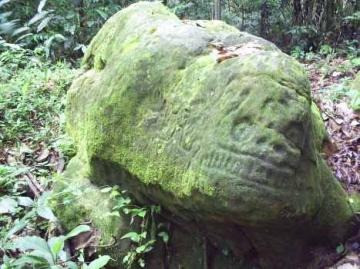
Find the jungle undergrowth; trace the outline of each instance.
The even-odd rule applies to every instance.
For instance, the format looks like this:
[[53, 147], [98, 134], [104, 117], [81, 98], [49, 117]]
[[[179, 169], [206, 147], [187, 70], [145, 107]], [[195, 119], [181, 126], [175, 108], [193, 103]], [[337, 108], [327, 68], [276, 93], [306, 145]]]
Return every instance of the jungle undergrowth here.
[[109, 261], [110, 257], [102, 256], [92, 261], [85, 261], [81, 253], [73, 257], [69, 257], [68, 241], [73, 238], [92, 229], [87, 225], [80, 225], [68, 233], [62, 230], [61, 226], [53, 212], [48, 205], [48, 201], [51, 196], [51, 189], [53, 174], [62, 172], [68, 160], [75, 154], [75, 149], [70, 139], [64, 135], [64, 119], [63, 115], [65, 95], [74, 74], [69, 65], [63, 62], [52, 64], [30, 51], [21, 49], [16, 51], [9, 50], [0, 54], [0, 227], [0, 263], [1, 269], [24, 268], [31, 266], [37, 268], [101, 268]]
[[134, 227], [131, 231], [123, 235], [120, 239], [127, 239], [131, 242], [130, 247], [123, 257], [122, 262], [128, 269], [138, 266], [144, 268], [146, 264], [145, 259], [145, 255], [152, 250], [157, 242], [160, 241], [167, 245], [169, 239], [169, 235], [165, 227], [165, 224], [157, 220], [157, 218], [161, 212], [160, 206], [153, 205], [143, 206], [138, 205], [131, 199], [126, 190], [121, 190], [118, 186], [106, 187], [100, 191], [104, 193], [109, 193], [110, 198], [114, 201], [114, 206], [110, 215], [120, 217], [122, 213], [130, 217], [129, 225]]
[[[85, 245], [80, 247], [76, 245], [77, 238], [93, 232], [91, 225], [79, 223], [72, 231], [65, 231], [49, 205], [52, 198], [51, 192], [54, 179], [63, 172], [68, 162], [77, 152], [72, 140], [65, 134], [65, 120], [64, 113], [66, 92], [76, 72], [65, 62], [51, 63], [32, 51], [20, 49], [6, 51], [0, 54], [0, 227], [0, 269], [21, 268], [32, 266], [38, 268], [74, 268], [91, 269], [102, 268], [112, 259], [108, 256], [89, 255], [89, 246]], [[152, 250], [158, 239], [167, 244], [169, 237], [162, 224], [155, 222], [156, 215], [160, 213], [160, 206], [139, 206], [122, 190], [115, 186], [102, 188], [101, 192], [108, 193], [115, 203], [111, 214], [118, 217], [122, 214], [128, 215], [133, 228], [120, 239], [130, 241], [129, 251], [124, 253], [122, 261], [126, 268], [145, 267], [145, 254]], [[72, 249], [68, 246], [72, 240]]]

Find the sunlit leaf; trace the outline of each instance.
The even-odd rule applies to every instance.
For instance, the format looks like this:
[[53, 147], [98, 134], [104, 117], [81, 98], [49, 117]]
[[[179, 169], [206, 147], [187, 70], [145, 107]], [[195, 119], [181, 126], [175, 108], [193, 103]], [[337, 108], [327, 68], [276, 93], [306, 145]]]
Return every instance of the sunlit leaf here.
[[38, 13], [28, 21], [27, 25], [30, 26], [35, 23], [44, 18], [44, 17], [50, 13], [50, 11], [42, 11]]
[[28, 27], [21, 27], [17, 29], [12, 33], [12, 36], [15, 36], [30, 30], [30, 28]]
[[34, 201], [30, 198], [26, 196], [19, 196], [18, 198], [17, 196], [18, 204], [21, 206], [28, 207], [33, 205]]
[[104, 187], [106, 188], [102, 188], [100, 191], [100, 192], [105, 193], [107, 193], [111, 191], [112, 189], [112, 187]]
[[66, 239], [64, 236], [61, 236], [57, 237], [53, 237], [48, 240], [48, 244], [51, 250], [52, 254], [56, 260], [60, 252], [64, 247], [64, 243]]
[[78, 235], [85, 232], [91, 231], [91, 227], [87, 225], [80, 225], [78, 226], [71, 231], [65, 236], [66, 238], [66, 239], [77, 236]]
[[23, 256], [15, 260], [12, 264], [15, 268], [26, 268], [26, 265], [41, 266], [41, 265], [44, 266], [48, 265], [48, 261], [45, 259], [41, 257], [29, 255], [23, 255]]
[[46, 4], [47, 0], [41, 0], [38, 6], [38, 11], [37, 9], [38, 13], [42, 12], [43, 9]]
[[47, 204], [51, 193], [49, 192], [45, 192], [38, 198], [37, 202], [37, 206], [36, 211], [37, 209], [37, 214], [41, 217], [47, 219], [51, 221], [55, 221], [57, 220], [53, 212], [50, 207], [49, 208]]
[[104, 267], [110, 260], [110, 256], [106, 255], [102, 256], [101, 256], [90, 263], [87, 267], [89, 269], [100, 269]]
[[0, 214], [12, 214], [16, 212], [18, 204], [16, 200], [10, 197], [2, 197], [4, 198], [0, 198]]
[[49, 16], [49, 17], [44, 18], [39, 25], [38, 24], [37, 31], [38, 33], [42, 31], [48, 24], [51, 21], [52, 17], [53, 16]]
[[163, 231], [163, 232], [158, 233], [158, 236], [161, 237], [164, 243], [168, 243], [169, 239], [169, 237], [168, 233], [167, 233]]
[[1, 1], [0, 2], [0, 7], [1, 7], [6, 4], [10, 2], [12, 0], [3, 0]]
[[139, 242], [141, 238], [139, 234], [135, 232], [130, 232], [121, 237], [121, 239], [129, 239], [134, 242]]
[[48, 264], [54, 264], [54, 260], [49, 246], [45, 240], [39, 237], [35, 236], [27, 236], [19, 239], [15, 241], [15, 244], [16, 248], [17, 248], [23, 252], [31, 250], [33, 250], [31, 255], [41, 257], [45, 259], [50, 263]]

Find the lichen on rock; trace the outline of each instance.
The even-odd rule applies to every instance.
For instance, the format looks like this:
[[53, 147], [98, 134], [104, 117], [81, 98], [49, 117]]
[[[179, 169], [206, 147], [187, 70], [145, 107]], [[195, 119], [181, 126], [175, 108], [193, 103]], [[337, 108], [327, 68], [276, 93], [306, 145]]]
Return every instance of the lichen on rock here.
[[326, 136], [322, 121], [311, 100], [308, 79], [301, 65], [267, 41], [235, 29], [220, 21], [181, 21], [160, 3], [139, 2], [121, 11], [109, 19], [90, 44], [83, 62], [84, 72], [73, 83], [68, 95], [67, 111], [68, 131], [78, 146], [77, 160], [89, 169], [86, 177], [93, 186], [117, 185], [129, 190], [140, 203], [152, 202], [160, 205], [180, 219], [198, 223], [206, 231], [214, 245], [224, 244], [238, 257], [255, 253], [264, 268], [278, 268], [286, 266], [297, 266], [312, 259], [305, 250], [323, 244], [318, 239], [335, 244], [344, 239], [349, 230], [347, 225], [353, 214], [343, 191], [320, 156], [323, 141]]

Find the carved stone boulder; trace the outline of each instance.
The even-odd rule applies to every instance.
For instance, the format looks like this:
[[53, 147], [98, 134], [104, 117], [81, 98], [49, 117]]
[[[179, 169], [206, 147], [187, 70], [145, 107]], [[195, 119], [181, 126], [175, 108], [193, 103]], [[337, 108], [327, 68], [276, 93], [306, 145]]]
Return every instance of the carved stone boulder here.
[[[308, 78], [302, 66], [271, 43], [238, 30], [219, 21], [181, 21], [160, 3], [139, 2], [121, 11], [109, 19], [90, 44], [83, 62], [84, 71], [73, 83], [68, 95], [67, 114], [68, 132], [78, 147], [78, 154], [71, 162], [67, 173], [72, 183], [82, 177], [88, 180], [86, 187], [97, 193], [96, 186], [117, 185], [127, 190], [141, 203], [153, 203], [161, 205], [168, 214], [167, 219], [175, 218], [184, 227], [201, 227], [194, 237], [206, 235], [214, 248], [229, 249], [235, 258], [256, 256], [263, 268], [295, 268], [312, 260], [311, 250], [326, 244], [335, 245], [345, 238], [349, 230], [348, 223], [353, 213], [345, 193], [335, 179], [320, 154], [326, 135], [319, 112], [311, 100]], [[105, 230], [101, 221], [97, 221], [101, 232], [116, 233], [116, 222], [107, 222]], [[244, 268], [224, 263], [222, 268]], [[106, 210], [105, 200], [101, 199], [102, 212]], [[91, 212], [96, 211], [96, 202], [92, 202]]]

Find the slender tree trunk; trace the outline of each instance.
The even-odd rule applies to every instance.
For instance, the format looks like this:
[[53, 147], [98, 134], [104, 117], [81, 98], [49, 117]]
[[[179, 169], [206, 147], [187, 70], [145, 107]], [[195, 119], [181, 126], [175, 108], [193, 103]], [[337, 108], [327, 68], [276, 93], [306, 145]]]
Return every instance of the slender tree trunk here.
[[79, 7], [78, 5], [79, 11], [80, 23], [80, 27], [83, 28], [87, 27], [86, 26], [86, 19], [85, 8], [85, 4], [84, 0], [80, 0], [79, 3]]
[[311, 22], [313, 17], [312, 14], [313, 14], [314, 2], [313, 0], [305, 0], [305, 2], [303, 8], [303, 13], [302, 17], [305, 23], [310, 22]]
[[82, 43], [86, 43], [85, 37], [86, 35], [86, 30], [85, 32], [86, 26], [86, 22], [87, 22], [85, 10], [85, 4], [84, 0], [73, 0], [72, 2], [74, 7], [78, 14], [79, 20], [79, 26], [80, 30], [78, 34], [78, 38], [81, 44]]
[[326, 16], [325, 19], [326, 27], [325, 25], [325, 30], [327, 31], [331, 31], [340, 28], [341, 24], [340, 19], [341, 21], [342, 15], [342, 2], [338, 0], [334, 0], [332, 1], [326, 1], [326, 3], [325, 8], [324, 6]]
[[270, 26], [269, 18], [270, 16], [270, 8], [267, 0], [266, 0], [261, 4], [260, 19], [260, 36], [265, 37], [263, 38], [268, 38], [268, 34]]
[[214, 14], [213, 19], [216, 20], [221, 20], [221, 0], [214, 0]]
[[302, 25], [303, 21], [302, 14], [302, 9], [301, 0], [293, 0], [293, 20], [294, 25]]

